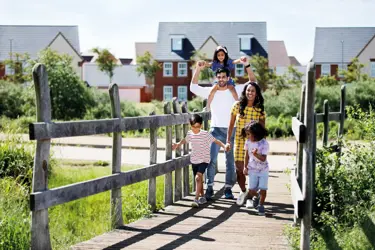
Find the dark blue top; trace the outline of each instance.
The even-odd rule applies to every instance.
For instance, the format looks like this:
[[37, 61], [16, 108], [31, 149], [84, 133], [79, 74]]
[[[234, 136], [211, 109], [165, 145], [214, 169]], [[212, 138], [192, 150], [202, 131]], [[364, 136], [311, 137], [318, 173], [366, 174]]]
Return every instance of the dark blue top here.
[[[214, 61], [213, 60], [211, 67], [212, 70], [215, 71], [220, 68], [224, 68], [224, 65], [220, 64], [220, 62]], [[230, 71], [234, 69], [235, 67], [234, 63], [233, 65], [233, 60], [229, 59], [228, 59], [226, 68], [230, 70]]]

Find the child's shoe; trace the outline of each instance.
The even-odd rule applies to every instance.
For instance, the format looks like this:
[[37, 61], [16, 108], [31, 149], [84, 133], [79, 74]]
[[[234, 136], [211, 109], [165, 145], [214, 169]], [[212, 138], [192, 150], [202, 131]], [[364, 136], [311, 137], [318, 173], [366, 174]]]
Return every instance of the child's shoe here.
[[207, 203], [207, 201], [205, 197], [200, 197], [198, 200], [198, 202], [200, 205], [203, 204]]
[[252, 198], [253, 208], [257, 209], [259, 204], [259, 197], [254, 197]]
[[251, 199], [247, 199], [246, 204], [246, 208], [253, 208], [253, 203]]
[[193, 208], [198, 208], [199, 206], [199, 201], [195, 199], [192, 204], [191, 204]]
[[243, 204], [244, 204], [248, 193], [247, 190], [244, 192], [241, 191], [239, 197], [238, 197], [236, 202], [238, 206], [243, 206]]

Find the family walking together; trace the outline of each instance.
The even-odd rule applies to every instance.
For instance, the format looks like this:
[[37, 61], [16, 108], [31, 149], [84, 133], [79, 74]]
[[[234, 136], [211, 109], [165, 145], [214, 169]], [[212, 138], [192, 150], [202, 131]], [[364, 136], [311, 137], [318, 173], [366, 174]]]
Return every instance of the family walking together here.
[[[192, 206], [197, 207], [211, 199], [214, 193], [213, 188], [217, 159], [220, 148], [225, 150], [226, 167], [224, 193], [226, 199], [235, 199], [231, 189], [237, 182], [241, 190], [236, 202], [240, 207], [246, 203], [246, 208], [256, 208], [259, 215], [265, 215], [264, 202], [267, 194], [269, 169], [267, 158], [269, 146], [266, 140], [267, 133], [265, 126], [264, 100], [259, 86], [256, 82], [256, 78], [245, 56], [233, 61], [229, 59], [227, 47], [219, 45], [214, 52], [213, 61], [209, 63], [202, 61], [197, 62], [195, 71], [190, 86], [190, 91], [196, 95], [208, 99], [207, 107], [211, 112], [211, 127], [209, 132], [201, 129], [203, 120], [199, 115], [193, 114], [190, 120], [191, 129], [183, 140], [173, 145], [173, 150], [185, 143], [192, 143], [191, 161], [196, 183], [196, 195]], [[249, 77], [249, 82], [237, 86], [230, 76], [230, 72], [237, 63], [242, 63]], [[199, 74], [205, 67], [210, 67], [215, 73], [215, 81], [212, 87], [203, 87], [198, 85]], [[203, 177], [204, 173], [206, 177], [206, 193], [203, 192]], [[246, 189], [246, 176], [248, 176], [248, 186]]]

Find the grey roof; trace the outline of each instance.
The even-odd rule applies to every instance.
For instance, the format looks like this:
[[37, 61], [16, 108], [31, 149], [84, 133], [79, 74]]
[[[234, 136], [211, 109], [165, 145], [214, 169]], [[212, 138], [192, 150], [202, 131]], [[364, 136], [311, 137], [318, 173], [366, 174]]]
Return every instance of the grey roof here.
[[[220, 44], [227, 47], [230, 58], [237, 58], [244, 55], [239, 50], [239, 44], [238, 35], [243, 34], [253, 34], [257, 43], [253, 47], [254, 40], [252, 44], [252, 48], [257, 48], [267, 56], [268, 47], [267, 40], [267, 31], [266, 22], [160, 22], [159, 24], [155, 60], [188, 60], [192, 50], [198, 50], [210, 35]], [[188, 50], [181, 54], [177, 54], [171, 51], [171, 40], [170, 35], [183, 35], [187, 38], [184, 42], [183, 48]]]
[[[316, 63], [341, 63], [342, 59], [345, 63], [349, 63], [364, 47], [375, 34], [375, 27], [317, 27], [315, 33], [315, 37], [314, 52], [313, 61]], [[343, 54], [342, 51], [342, 44], [343, 46]]]
[[10, 46], [10, 39], [12, 39], [12, 51], [15, 53], [29, 53], [31, 58], [35, 58], [38, 52], [46, 48], [52, 41], [60, 31], [64, 36], [74, 48], [78, 52], [80, 52], [79, 38], [78, 31], [78, 26], [39, 26], [17, 25], [0, 25], [0, 61], [9, 58]]

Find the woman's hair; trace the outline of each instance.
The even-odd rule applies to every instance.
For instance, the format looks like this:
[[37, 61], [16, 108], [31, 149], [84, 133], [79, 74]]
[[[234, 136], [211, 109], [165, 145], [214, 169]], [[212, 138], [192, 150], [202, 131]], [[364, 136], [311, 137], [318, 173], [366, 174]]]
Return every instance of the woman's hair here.
[[255, 87], [256, 91], [256, 96], [254, 102], [254, 107], [261, 109], [261, 113], [264, 114], [264, 99], [262, 95], [261, 90], [259, 86], [256, 82], [248, 82], [250, 83], [246, 83], [240, 97], [239, 104], [239, 112], [242, 118], [243, 116], [244, 118], [245, 114], [244, 112], [248, 104], [248, 99], [246, 95], [246, 90], [247, 92], [248, 87], [252, 86]]
[[246, 138], [246, 132], [247, 132], [253, 135], [255, 140], [258, 141], [262, 140], [264, 138], [268, 135], [268, 131], [258, 122], [254, 121], [246, 125], [245, 126], [242, 130], [241, 133], [241, 137]]
[[224, 46], [218, 46], [215, 51], [214, 53], [213, 60], [215, 62], [219, 62], [217, 55], [220, 51], [224, 52], [225, 56], [224, 60], [223, 64], [224, 62], [224, 67], [225, 67], [229, 66], [227, 65], [229, 57], [228, 55], [228, 51], [226, 47]]

